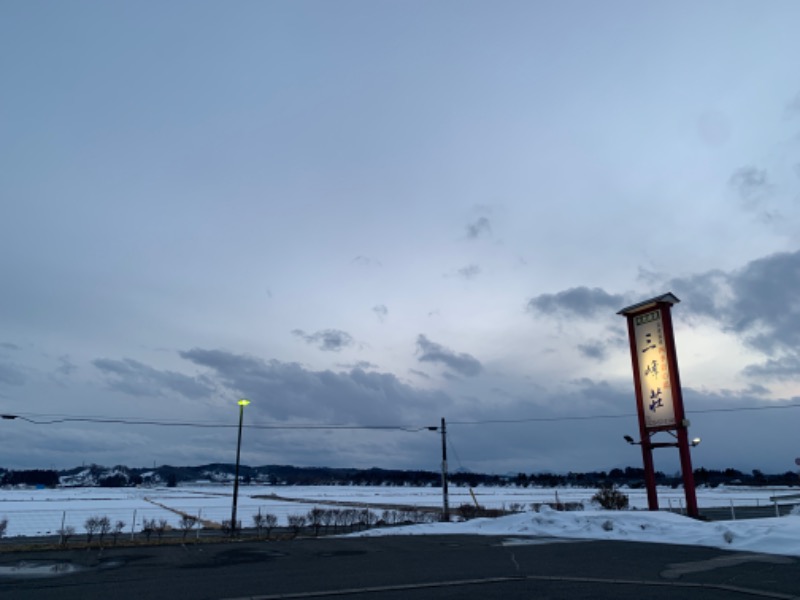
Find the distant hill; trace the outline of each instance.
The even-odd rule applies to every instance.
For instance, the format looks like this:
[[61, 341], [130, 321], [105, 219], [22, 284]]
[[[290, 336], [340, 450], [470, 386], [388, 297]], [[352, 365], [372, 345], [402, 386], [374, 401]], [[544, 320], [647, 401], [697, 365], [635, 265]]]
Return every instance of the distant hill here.
[[[24, 485], [54, 487], [116, 487], [139, 486], [174, 486], [184, 483], [232, 484], [236, 465], [224, 463], [214, 463], [200, 466], [178, 466], [164, 465], [152, 468], [133, 468], [122, 465], [107, 467], [94, 464], [65, 470], [9, 470], [0, 468], [0, 484], [6, 486]], [[242, 465], [239, 470], [241, 483], [280, 486], [303, 485], [334, 485], [421, 486], [440, 487], [442, 474], [433, 471], [313, 467], [299, 467], [287, 465], [271, 465], [252, 467]], [[558, 486], [595, 487], [609, 484], [634, 488], [644, 487], [644, 469], [628, 467], [609, 471], [559, 474], [548, 473], [495, 475], [467, 472], [449, 473], [448, 484], [454, 486], [475, 486], [554, 487]], [[800, 486], [800, 479], [796, 473], [768, 474], [755, 470], [748, 474], [735, 469], [715, 470], [700, 468], [694, 471], [696, 485], [714, 487], [722, 485], [773, 486]], [[682, 486], [681, 477], [668, 477], [658, 471], [656, 475], [658, 485]]]

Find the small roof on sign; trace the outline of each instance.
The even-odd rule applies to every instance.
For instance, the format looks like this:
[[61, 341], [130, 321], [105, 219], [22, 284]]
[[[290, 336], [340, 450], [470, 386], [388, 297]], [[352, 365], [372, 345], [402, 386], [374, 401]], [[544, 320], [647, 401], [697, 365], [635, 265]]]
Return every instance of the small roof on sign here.
[[679, 303], [680, 301], [675, 295], [670, 292], [647, 300], [646, 300], [622, 309], [616, 314], [625, 316], [634, 313], [643, 311], [654, 306], [659, 303], [667, 303], [671, 305]]

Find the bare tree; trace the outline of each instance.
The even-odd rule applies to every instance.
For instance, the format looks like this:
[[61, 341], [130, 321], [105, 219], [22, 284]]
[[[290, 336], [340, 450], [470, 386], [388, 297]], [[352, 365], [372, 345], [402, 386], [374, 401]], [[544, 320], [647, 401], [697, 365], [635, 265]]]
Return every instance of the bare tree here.
[[69, 540], [75, 533], [75, 528], [72, 526], [66, 526], [60, 529], [56, 532], [59, 534], [62, 546], [66, 546]]
[[322, 516], [322, 524], [325, 528], [327, 532], [334, 520], [335, 515], [333, 509], [324, 509]]
[[237, 520], [235, 528], [232, 525], [232, 521], [229, 519], [222, 521], [221, 525], [224, 532], [231, 535], [236, 533], [236, 531], [241, 531], [242, 527], [241, 520]]
[[164, 534], [168, 527], [168, 523], [166, 519], [160, 519], [156, 525], [155, 530], [160, 544]]
[[111, 522], [107, 516], [102, 516], [98, 521], [98, 528], [99, 540], [101, 544], [105, 536], [111, 529]]
[[358, 518], [360, 525], [364, 528], [369, 528], [374, 526], [378, 522], [378, 518], [376, 514], [367, 508], [365, 508], [359, 511]]
[[346, 511], [343, 509], [335, 509], [334, 514], [334, 519], [335, 529], [340, 529], [345, 527], [346, 522], [347, 518]]
[[116, 545], [118, 539], [122, 532], [125, 527], [125, 522], [121, 520], [117, 520], [114, 525], [113, 529], [111, 531], [112, 538], [113, 540], [113, 544]]
[[198, 518], [191, 515], [183, 514], [179, 523], [179, 526], [182, 531], [182, 539], [185, 541], [189, 532], [193, 529], [198, 522]]
[[292, 532], [294, 537], [297, 537], [302, 529], [306, 524], [306, 515], [288, 515], [287, 518], [288, 524]]
[[308, 524], [313, 528], [315, 537], [319, 535], [319, 529], [321, 528], [323, 520], [324, 510], [318, 507], [314, 507], [308, 512], [307, 517]]
[[142, 532], [145, 536], [146, 540], [149, 542], [152, 534], [156, 529], [157, 524], [155, 519], [148, 519], [144, 518], [142, 526]]
[[433, 523], [439, 521], [439, 516], [437, 513], [429, 512], [425, 512], [423, 522], [426, 523]]
[[252, 516], [253, 524], [256, 529], [256, 533], [258, 538], [260, 538], [262, 530], [264, 527], [264, 519], [265, 515], [263, 515], [260, 508], [256, 514]]
[[358, 511], [353, 508], [348, 508], [343, 510], [344, 524], [348, 529], [352, 530], [354, 526], [358, 520]]
[[272, 514], [264, 514], [264, 526], [266, 533], [267, 538], [271, 537], [270, 536], [271, 530], [277, 526], [278, 519], [276, 515]]
[[260, 507], [257, 514], [253, 515], [253, 524], [257, 531], [257, 535], [260, 539], [263, 530], [266, 530], [266, 537], [269, 538], [271, 530], [277, 525], [277, 517], [274, 515], [266, 513], [262, 513]]
[[100, 518], [95, 516], [87, 518], [84, 524], [84, 527], [86, 531], [87, 539], [87, 543], [91, 543], [93, 538], [95, 534], [98, 530], [100, 526]]
[[1, 539], [5, 536], [7, 529], [8, 523], [8, 519], [4, 517], [0, 522], [0, 539]]

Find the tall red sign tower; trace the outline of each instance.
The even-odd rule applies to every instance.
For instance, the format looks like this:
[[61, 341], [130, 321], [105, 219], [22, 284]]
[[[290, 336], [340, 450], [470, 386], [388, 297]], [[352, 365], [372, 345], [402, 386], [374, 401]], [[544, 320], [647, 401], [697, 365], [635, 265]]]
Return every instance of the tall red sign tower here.
[[[642, 451], [649, 510], [659, 510], [652, 452], [654, 448], [677, 447], [679, 451], [687, 514], [692, 517], [699, 517], [697, 505], [688, 434], [689, 423], [685, 415], [672, 326], [671, 307], [680, 301], [675, 295], [668, 293], [625, 308], [617, 313], [627, 319], [640, 433], [640, 444]], [[655, 442], [652, 437], [661, 432], [671, 435], [675, 441], [667, 442]]]

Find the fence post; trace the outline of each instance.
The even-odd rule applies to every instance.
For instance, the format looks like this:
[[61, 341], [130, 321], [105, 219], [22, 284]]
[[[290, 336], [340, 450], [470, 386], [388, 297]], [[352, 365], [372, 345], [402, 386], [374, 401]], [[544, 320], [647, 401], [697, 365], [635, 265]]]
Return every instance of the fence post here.
[[779, 504], [778, 506], [777, 498], [774, 502], [775, 510], [775, 515], [776, 517], [780, 517]]
[[731, 516], [732, 520], [736, 520], [734, 504], [734, 502], [732, 498], [730, 501], [731, 512]]
[[134, 508], [133, 515], [133, 516], [131, 528], [131, 540], [134, 540], [136, 523], [137, 510], [135, 509]]

